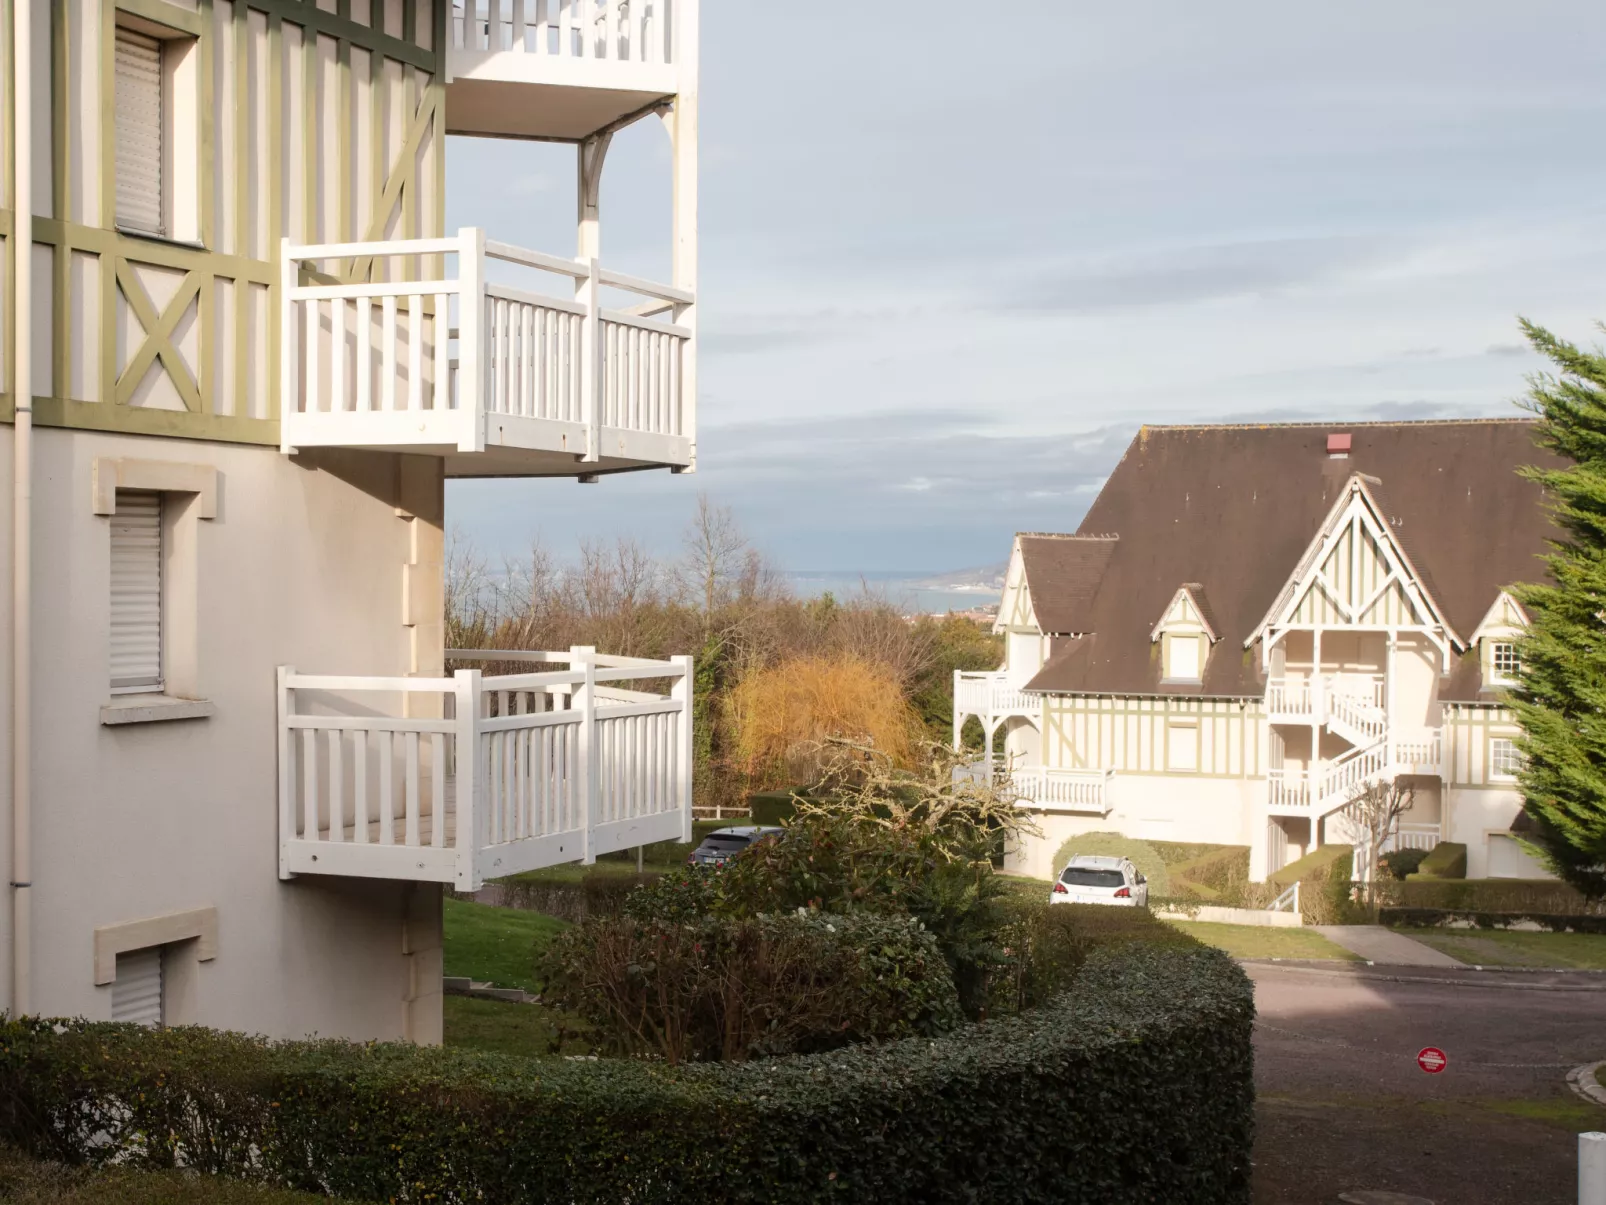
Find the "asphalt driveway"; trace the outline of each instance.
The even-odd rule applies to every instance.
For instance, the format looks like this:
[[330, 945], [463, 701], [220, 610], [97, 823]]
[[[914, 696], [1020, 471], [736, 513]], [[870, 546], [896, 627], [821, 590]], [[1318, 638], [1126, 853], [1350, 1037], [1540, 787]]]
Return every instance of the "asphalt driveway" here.
[[[1259, 1101], [1255, 1181], [1255, 1205], [1327, 1205], [1345, 1192], [1370, 1189], [1415, 1195], [1443, 1205], [1575, 1205], [1577, 1132], [1606, 1128], [1606, 1108], [1582, 1101], [1564, 1082], [1570, 1068], [1606, 1057], [1606, 975], [1248, 964], [1257, 997], [1256, 1076]], [[1416, 1054], [1428, 1045], [1444, 1050], [1446, 1070], [1431, 1076], [1417, 1067]]]

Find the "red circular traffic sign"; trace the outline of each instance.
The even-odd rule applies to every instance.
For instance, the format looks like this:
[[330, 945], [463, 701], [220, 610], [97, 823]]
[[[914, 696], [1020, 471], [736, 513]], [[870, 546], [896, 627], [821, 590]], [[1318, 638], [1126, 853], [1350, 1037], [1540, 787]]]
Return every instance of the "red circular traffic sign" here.
[[1443, 1071], [1447, 1064], [1447, 1057], [1443, 1051], [1434, 1047], [1426, 1047], [1418, 1053], [1416, 1061], [1423, 1071], [1432, 1074], [1436, 1074]]

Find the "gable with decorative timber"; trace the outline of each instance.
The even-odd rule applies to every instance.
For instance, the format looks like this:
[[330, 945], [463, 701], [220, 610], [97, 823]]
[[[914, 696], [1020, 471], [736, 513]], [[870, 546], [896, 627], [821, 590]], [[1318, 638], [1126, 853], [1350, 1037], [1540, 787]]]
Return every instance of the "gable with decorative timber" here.
[[1246, 644], [1264, 636], [1268, 646], [1290, 629], [1336, 628], [1419, 631], [1429, 635], [1448, 657], [1448, 643], [1461, 644], [1416, 572], [1363, 477], [1355, 475], [1271, 609]]

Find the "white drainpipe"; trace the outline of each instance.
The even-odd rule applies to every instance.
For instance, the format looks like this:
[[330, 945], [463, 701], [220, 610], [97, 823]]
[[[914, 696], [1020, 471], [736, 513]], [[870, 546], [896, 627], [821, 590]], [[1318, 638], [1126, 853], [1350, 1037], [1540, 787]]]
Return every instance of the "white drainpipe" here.
[[14, 277], [13, 305], [14, 351], [11, 385], [15, 406], [14, 431], [12, 721], [12, 976], [10, 1010], [13, 1016], [31, 1013], [31, 578], [32, 326], [31, 289], [32, 241], [31, 0], [13, 0], [13, 227], [11, 242]]

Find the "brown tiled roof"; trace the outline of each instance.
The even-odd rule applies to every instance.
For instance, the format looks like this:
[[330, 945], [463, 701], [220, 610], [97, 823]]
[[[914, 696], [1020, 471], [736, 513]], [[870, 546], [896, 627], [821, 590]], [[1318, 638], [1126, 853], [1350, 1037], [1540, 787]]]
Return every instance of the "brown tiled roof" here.
[[1044, 633], [1086, 632], [1092, 603], [1103, 574], [1115, 550], [1116, 538], [1111, 536], [1022, 533], [1019, 537], [1026, 580], [1039, 626]]
[[[1367, 486], [1446, 620], [1462, 639], [1468, 639], [1500, 591], [1510, 583], [1539, 579], [1547, 540], [1555, 535], [1537, 486], [1515, 475], [1521, 464], [1555, 464], [1557, 458], [1533, 445], [1531, 419], [1397, 423], [1342, 423], [1143, 428], [1099, 494], [1077, 532], [1102, 551], [1076, 561], [1059, 552], [1050, 573], [1026, 571], [1039, 623], [1045, 632], [1091, 632], [1081, 640], [1063, 642], [1027, 689], [1084, 693], [1159, 694], [1161, 671], [1149, 636], [1180, 584], [1200, 582], [1219, 639], [1212, 646], [1197, 694], [1259, 697], [1264, 689], [1256, 651], [1244, 647], [1355, 472], [1377, 480]], [[1345, 459], [1328, 456], [1325, 437], [1334, 432], [1353, 434], [1352, 452]], [[1458, 664], [1448, 686], [1481, 698], [1474, 662], [1472, 683]]]

